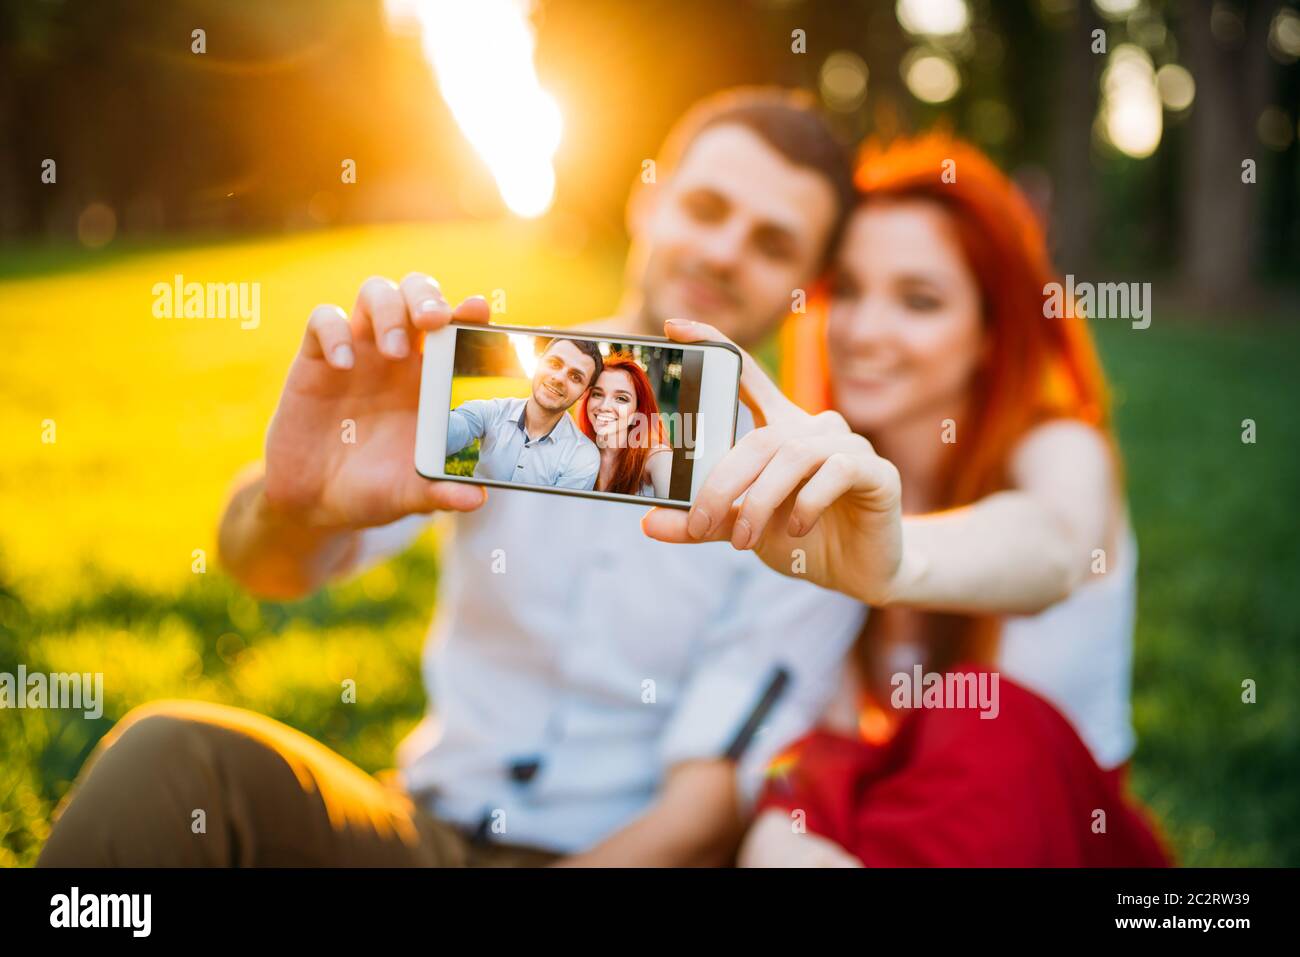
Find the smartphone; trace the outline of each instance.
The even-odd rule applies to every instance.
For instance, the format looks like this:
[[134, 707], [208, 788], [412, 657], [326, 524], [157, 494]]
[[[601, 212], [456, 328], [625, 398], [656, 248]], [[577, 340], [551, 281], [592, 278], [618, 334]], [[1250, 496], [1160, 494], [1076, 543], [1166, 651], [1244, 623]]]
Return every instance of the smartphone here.
[[513, 326], [453, 323], [425, 337], [415, 456], [415, 469], [424, 477], [650, 505], [687, 508], [712, 468], [735, 442], [742, 355], [727, 342], [680, 343], [664, 338]]

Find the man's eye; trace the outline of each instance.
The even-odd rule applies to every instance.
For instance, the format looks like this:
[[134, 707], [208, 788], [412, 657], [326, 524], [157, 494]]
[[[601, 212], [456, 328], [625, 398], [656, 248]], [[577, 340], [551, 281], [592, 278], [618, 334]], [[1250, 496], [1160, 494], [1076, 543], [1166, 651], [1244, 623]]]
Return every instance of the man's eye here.
[[716, 197], [704, 194], [695, 194], [685, 198], [684, 204], [688, 213], [697, 220], [704, 222], [716, 221], [722, 218], [725, 212], [725, 205]]
[[774, 238], [760, 240], [757, 245], [761, 254], [767, 258], [777, 261], [786, 261], [793, 257], [793, 251], [789, 242], [779, 239]]

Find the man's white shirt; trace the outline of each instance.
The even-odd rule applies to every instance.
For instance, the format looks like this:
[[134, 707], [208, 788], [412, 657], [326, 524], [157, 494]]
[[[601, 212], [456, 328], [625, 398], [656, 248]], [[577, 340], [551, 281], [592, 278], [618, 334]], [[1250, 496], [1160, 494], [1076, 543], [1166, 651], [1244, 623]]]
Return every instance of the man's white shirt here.
[[[751, 553], [734, 551], [728, 544], [670, 545], [647, 539], [639, 529], [644, 506], [496, 488], [477, 512], [445, 516], [437, 612], [422, 663], [429, 705], [426, 717], [399, 747], [399, 764], [407, 790], [437, 816], [501, 841], [572, 852], [588, 848], [648, 811], [669, 767], [687, 759], [721, 757], [752, 713], [779, 668], [790, 678], [737, 765], [737, 784], [746, 805], [756, 797], [769, 759], [812, 726], [835, 689], [846, 654], [865, 619], [865, 608], [850, 598], [772, 571]], [[414, 516], [363, 533], [360, 568], [409, 544], [432, 519]]]

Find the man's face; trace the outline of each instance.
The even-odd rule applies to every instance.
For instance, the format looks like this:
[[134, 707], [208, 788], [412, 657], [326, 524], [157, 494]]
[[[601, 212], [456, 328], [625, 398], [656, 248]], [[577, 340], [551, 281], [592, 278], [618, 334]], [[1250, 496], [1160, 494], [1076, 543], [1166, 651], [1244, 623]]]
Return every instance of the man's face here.
[[532, 391], [534, 401], [548, 412], [564, 411], [573, 405], [585, 391], [595, 370], [595, 364], [592, 358], [579, 350], [572, 341], [559, 340], [552, 343], [540, 359], [533, 378]]
[[685, 318], [711, 323], [743, 346], [752, 346], [763, 338], [790, 311], [794, 289], [807, 289], [815, 276], [836, 212], [835, 190], [822, 174], [793, 164], [753, 132], [739, 125], [723, 125], [706, 130], [688, 147], [678, 168], [648, 196], [644, 215], [634, 218], [630, 267], [642, 293], [644, 318], [657, 331], [668, 318]]

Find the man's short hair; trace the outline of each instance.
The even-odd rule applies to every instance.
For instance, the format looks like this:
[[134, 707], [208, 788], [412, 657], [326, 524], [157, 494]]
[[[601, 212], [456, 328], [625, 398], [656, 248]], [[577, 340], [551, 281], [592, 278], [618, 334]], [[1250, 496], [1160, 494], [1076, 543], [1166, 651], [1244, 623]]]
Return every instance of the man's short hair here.
[[827, 262], [836, 246], [857, 198], [853, 180], [850, 151], [835, 134], [813, 96], [806, 91], [772, 87], [740, 87], [713, 94], [693, 105], [672, 128], [665, 140], [656, 164], [660, 175], [667, 175], [680, 163], [692, 144], [707, 130], [724, 125], [738, 125], [754, 133], [791, 163], [813, 171], [824, 178], [833, 189], [837, 212], [821, 261]]
[[590, 340], [556, 337], [546, 342], [540, 353], [544, 355], [555, 344], [562, 341], [572, 343], [580, 352], [593, 360], [594, 364], [594, 370], [587, 384], [589, 388], [600, 375], [603, 370], [603, 358], [596, 342]]

